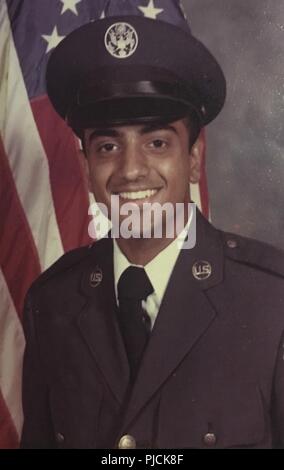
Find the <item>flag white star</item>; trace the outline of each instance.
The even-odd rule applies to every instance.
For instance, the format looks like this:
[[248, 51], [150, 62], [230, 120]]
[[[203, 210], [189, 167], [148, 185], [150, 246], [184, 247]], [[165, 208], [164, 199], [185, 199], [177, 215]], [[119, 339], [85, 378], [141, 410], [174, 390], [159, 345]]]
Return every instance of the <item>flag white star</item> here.
[[153, 19], [157, 19], [157, 16], [165, 10], [157, 8], [155, 8], [154, 1], [155, 0], [149, 0], [149, 3], [147, 7], [145, 7], [139, 6], [138, 9], [143, 13], [145, 17]]
[[78, 15], [77, 7], [76, 5], [82, 1], [80, 0], [60, 0], [63, 5], [61, 13], [62, 16], [68, 10], [72, 12], [76, 15]]
[[51, 34], [52, 35], [42, 35], [42, 37], [48, 44], [46, 52], [46, 54], [51, 50], [55, 48], [64, 38], [66, 36], [61, 36], [58, 34], [57, 27], [55, 26]]
[[100, 16], [100, 19], [102, 19], [106, 18], [105, 13], [105, 11], [103, 10]]

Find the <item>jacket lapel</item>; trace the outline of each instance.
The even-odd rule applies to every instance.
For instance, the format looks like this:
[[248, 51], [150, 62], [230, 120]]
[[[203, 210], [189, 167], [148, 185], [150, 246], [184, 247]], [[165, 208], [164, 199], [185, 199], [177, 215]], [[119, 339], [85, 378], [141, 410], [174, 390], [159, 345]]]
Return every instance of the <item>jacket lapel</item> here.
[[[206, 291], [222, 281], [223, 275], [223, 251], [218, 232], [198, 213], [197, 222], [197, 243], [195, 248], [182, 250], [175, 267], [158, 315], [148, 346], [145, 352], [124, 420], [124, 428], [129, 425], [132, 420], [151, 397], [175, 370], [179, 364], [209, 327], [216, 315], [214, 308], [207, 298]], [[193, 266], [201, 261], [205, 261], [213, 268], [209, 279], [201, 280], [196, 279], [193, 274]]]
[[119, 403], [123, 402], [129, 379], [129, 371], [128, 362], [119, 329], [116, 316], [117, 312], [117, 308], [114, 289], [113, 266], [113, 249], [112, 240], [104, 239], [93, 245], [91, 256], [82, 276], [81, 289], [84, 295], [86, 295], [87, 301], [79, 316], [78, 324], [82, 334], [95, 360], [111, 390]]

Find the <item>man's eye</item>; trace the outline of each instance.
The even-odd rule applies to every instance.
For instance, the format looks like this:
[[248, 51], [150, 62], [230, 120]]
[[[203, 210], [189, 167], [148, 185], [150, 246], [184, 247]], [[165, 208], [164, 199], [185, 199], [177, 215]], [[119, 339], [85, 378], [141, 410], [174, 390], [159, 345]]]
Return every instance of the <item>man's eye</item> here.
[[156, 139], [152, 141], [150, 145], [153, 148], [158, 149], [162, 149], [167, 147], [167, 143], [163, 140], [159, 139]]
[[116, 150], [117, 150], [118, 146], [116, 144], [112, 143], [106, 143], [98, 146], [98, 151], [107, 153], [112, 152]]

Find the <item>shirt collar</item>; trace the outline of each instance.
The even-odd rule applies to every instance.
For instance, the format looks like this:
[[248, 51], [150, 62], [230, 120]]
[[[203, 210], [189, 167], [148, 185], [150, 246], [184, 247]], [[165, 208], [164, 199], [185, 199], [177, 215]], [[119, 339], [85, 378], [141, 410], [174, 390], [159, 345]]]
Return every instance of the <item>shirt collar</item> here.
[[[191, 211], [190, 218], [181, 233], [175, 239], [144, 267], [145, 270], [153, 287], [155, 293], [160, 303], [161, 302], [168, 284], [171, 275], [181, 249], [180, 245], [185, 239], [189, 230], [193, 215]], [[121, 275], [130, 266], [134, 266], [143, 267], [143, 266], [130, 263], [119, 247], [115, 239], [113, 239], [113, 244], [114, 248], [113, 255], [115, 289], [116, 299], [118, 299], [117, 292], [117, 285]]]

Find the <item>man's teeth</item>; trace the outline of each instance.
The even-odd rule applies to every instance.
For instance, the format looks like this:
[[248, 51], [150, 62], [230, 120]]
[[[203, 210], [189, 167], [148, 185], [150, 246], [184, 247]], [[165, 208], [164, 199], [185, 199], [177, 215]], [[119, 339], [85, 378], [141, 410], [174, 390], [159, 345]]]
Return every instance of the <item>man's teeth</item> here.
[[130, 192], [125, 192], [119, 193], [119, 196], [124, 199], [133, 200], [143, 199], [148, 198], [152, 196], [157, 193], [157, 190], [148, 190], [144, 191]]

